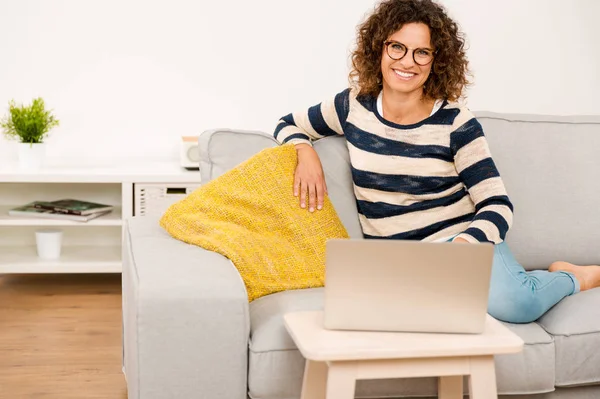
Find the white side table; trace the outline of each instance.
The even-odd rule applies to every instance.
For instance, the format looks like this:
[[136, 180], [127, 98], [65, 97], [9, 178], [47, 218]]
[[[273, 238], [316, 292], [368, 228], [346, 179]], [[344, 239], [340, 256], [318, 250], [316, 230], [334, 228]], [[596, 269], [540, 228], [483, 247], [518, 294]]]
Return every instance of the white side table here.
[[497, 399], [494, 355], [520, 352], [524, 344], [523, 340], [488, 315], [484, 333], [475, 335], [340, 331], [326, 330], [323, 326], [323, 313], [318, 311], [287, 313], [284, 317], [285, 326], [306, 360], [301, 399], [353, 399], [355, 394], [355, 384], [358, 379], [406, 378], [435, 376], [439, 377], [439, 399], [463, 399], [463, 375], [469, 376], [469, 390], [472, 399]]

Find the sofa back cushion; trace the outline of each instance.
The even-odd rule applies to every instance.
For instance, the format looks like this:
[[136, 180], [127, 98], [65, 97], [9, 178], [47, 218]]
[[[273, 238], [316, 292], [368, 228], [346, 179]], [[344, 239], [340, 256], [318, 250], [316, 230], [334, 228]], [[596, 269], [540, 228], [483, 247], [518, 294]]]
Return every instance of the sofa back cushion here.
[[257, 131], [221, 128], [209, 130], [202, 132], [198, 139], [198, 145], [199, 165], [202, 183], [206, 183], [230, 170], [259, 152], [264, 149], [278, 146], [279, 144], [273, 137], [273, 136], [263, 132]]
[[479, 112], [475, 115], [482, 125], [490, 146], [491, 152], [515, 208], [513, 226], [509, 232], [506, 240], [518, 260], [528, 269], [547, 268], [552, 261], [561, 260], [587, 265], [600, 263], [600, 184], [600, 116], [555, 117], [534, 115], [522, 115]]
[[[600, 252], [596, 249], [600, 240], [600, 157], [597, 153], [600, 148], [600, 116], [549, 116], [474, 112], [482, 125], [494, 159], [515, 208], [514, 223], [506, 239], [517, 259], [528, 269], [545, 269], [553, 261], [562, 259], [581, 264], [600, 264]], [[314, 147], [319, 154], [323, 165], [330, 198], [350, 237], [355, 238], [362, 237], [353, 190], [347, 146], [344, 137], [329, 137], [315, 142]], [[223, 173], [262, 149], [279, 145], [267, 133], [221, 130], [203, 133], [200, 138], [202, 182], [205, 182]]]
[[[200, 135], [198, 143], [199, 148], [201, 181], [205, 184], [237, 166], [262, 150], [279, 146], [278, 142], [270, 135], [265, 132], [234, 129], [214, 129], [205, 131]], [[314, 147], [321, 159], [323, 165], [329, 196], [343, 224], [351, 238], [362, 238], [362, 231], [359, 221], [353, 190], [348, 151], [344, 137], [329, 137], [315, 142]]]
[[349, 154], [345, 138], [340, 136], [324, 138], [315, 142], [314, 147], [318, 154], [322, 164], [325, 176], [329, 197], [334, 206], [348, 233], [351, 238], [362, 238], [363, 234], [358, 215], [356, 200], [354, 195], [353, 184], [350, 165]]

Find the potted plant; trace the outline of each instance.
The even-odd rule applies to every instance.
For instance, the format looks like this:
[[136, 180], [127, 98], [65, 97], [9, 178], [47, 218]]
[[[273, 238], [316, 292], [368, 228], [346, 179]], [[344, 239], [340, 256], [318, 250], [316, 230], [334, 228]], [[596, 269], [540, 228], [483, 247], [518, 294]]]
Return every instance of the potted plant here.
[[59, 121], [52, 115], [51, 111], [45, 109], [44, 99], [40, 98], [35, 98], [31, 105], [19, 105], [15, 104], [14, 100], [9, 102], [9, 112], [7, 116], [0, 121], [0, 126], [3, 130], [4, 134], [8, 139], [19, 140], [19, 147], [18, 154], [20, 167], [26, 169], [39, 169], [43, 162], [45, 155], [45, 145], [44, 141], [51, 129], [59, 125]]

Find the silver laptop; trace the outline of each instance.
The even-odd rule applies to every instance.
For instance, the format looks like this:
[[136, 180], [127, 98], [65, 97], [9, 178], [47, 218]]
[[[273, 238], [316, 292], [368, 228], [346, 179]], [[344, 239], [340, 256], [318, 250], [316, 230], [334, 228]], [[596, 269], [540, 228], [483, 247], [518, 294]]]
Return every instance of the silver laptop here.
[[326, 267], [324, 313], [324, 327], [328, 329], [345, 330], [445, 333], [480, 333], [484, 330], [493, 257], [493, 244], [461, 244], [446, 242], [435, 243], [429, 242], [396, 240], [350, 239], [335, 239], [326, 242]]

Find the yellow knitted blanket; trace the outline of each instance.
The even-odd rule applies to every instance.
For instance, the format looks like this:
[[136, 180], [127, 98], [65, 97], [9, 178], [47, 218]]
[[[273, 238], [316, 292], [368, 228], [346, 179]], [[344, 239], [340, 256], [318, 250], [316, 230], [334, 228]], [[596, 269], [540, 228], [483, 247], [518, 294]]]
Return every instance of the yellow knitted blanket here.
[[221, 254], [230, 259], [238, 270], [246, 286], [249, 301], [279, 291], [323, 286], [325, 267], [325, 241], [334, 238], [349, 238], [347, 233], [330, 201], [326, 198], [323, 209], [312, 213], [299, 207], [299, 199], [293, 195], [293, 179], [297, 161], [297, 155], [294, 145], [283, 145], [262, 151], [240, 165], [197, 189], [184, 199], [170, 206], [160, 220], [160, 225], [174, 238]]

